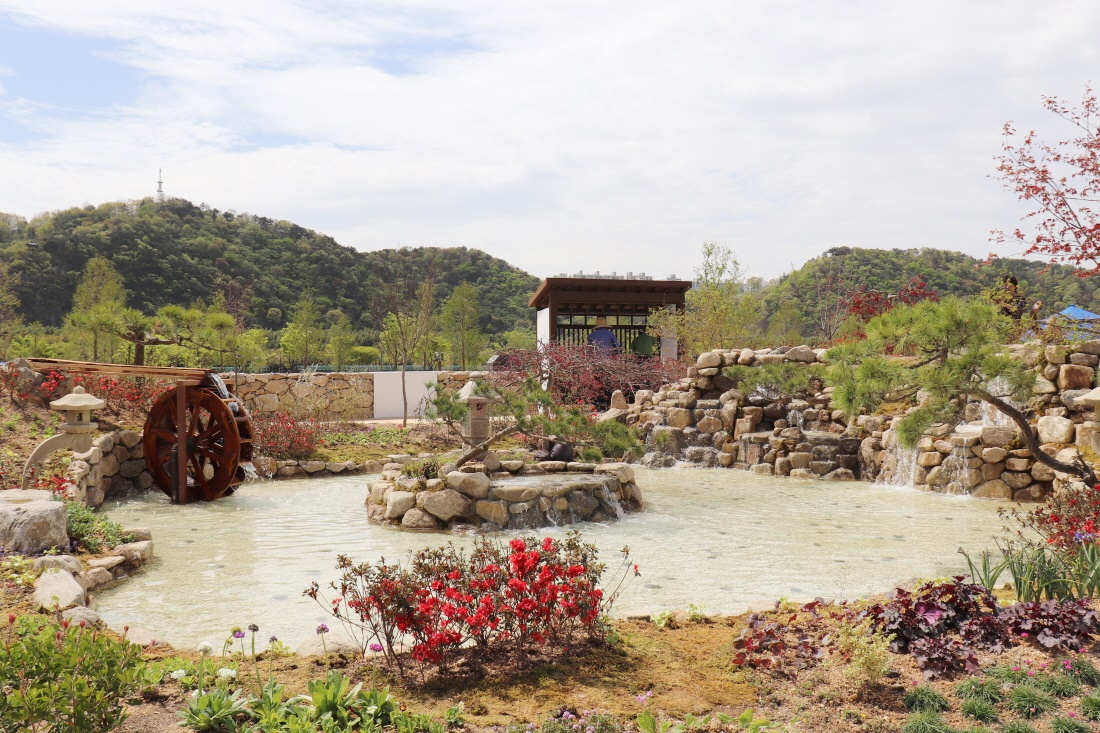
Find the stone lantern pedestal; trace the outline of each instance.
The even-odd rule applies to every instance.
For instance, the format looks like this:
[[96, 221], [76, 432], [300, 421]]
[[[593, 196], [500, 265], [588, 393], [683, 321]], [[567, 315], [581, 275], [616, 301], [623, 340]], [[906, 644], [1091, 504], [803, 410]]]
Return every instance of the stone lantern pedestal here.
[[92, 419], [92, 411], [103, 407], [106, 402], [85, 392], [82, 386], [76, 386], [72, 393], [50, 403], [50, 409], [64, 413], [65, 421], [59, 427], [61, 432], [39, 444], [28, 459], [22, 471], [22, 489], [28, 489], [33, 477], [34, 469], [43, 462], [49, 455], [58, 450], [69, 449], [75, 452], [86, 452], [91, 448], [94, 435], [99, 427]]
[[478, 445], [489, 438], [489, 399], [485, 397], [475, 394], [476, 382], [470, 381], [459, 392], [458, 401], [467, 405], [468, 411], [463, 426], [463, 436], [472, 445]]

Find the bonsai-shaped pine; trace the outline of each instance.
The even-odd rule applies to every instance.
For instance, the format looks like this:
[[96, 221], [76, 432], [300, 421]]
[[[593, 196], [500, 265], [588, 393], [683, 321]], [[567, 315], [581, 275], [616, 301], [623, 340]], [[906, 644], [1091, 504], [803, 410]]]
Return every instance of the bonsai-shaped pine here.
[[556, 402], [535, 376], [520, 380], [506, 379], [498, 381], [490, 380], [479, 382], [473, 394], [489, 399], [496, 428], [485, 441], [475, 442], [463, 437], [461, 427], [469, 410], [456, 393], [441, 389], [438, 384], [427, 413], [449, 427], [463, 442], [468, 449], [455, 463], [459, 466], [484, 454], [493, 444], [510, 435], [520, 433], [531, 439], [542, 439], [554, 435], [559, 440], [580, 448], [586, 458], [621, 458], [630, 450], [638, 446], [639, 442], [629, 427], [615, 420], [598, 421], [588, 409], [578, 405], [564, 405]]
[[1014, 323], [987, 300], [950, 297], [939, 302], [929, 301], [899, 306], [869, 321], [864, 340], [835, 347], [826, 356], [832, 362], [827, 380], [835, 387], [833, 398], [850, 417], [875, 409], [884, 403], [915, 399], [920, 391], [921, 403], [897, 423], [898, 440], [905, 447], [914, 447], [924, 432], [934, 424], [958, 424], [967, 396], [985, 401], [1015, 421], [1033, 458], [1055, 470], [1076, 476], [1093, 485], [1097, 480], [1092, 468], [1080, 460], [1071, 465], [1057, 460], [1042, 449], [1029, 421], [1030, 411], [1013, 405], [1025, 403], [1031, 396], [1036, 376], [1026, 365], [1004, 353], [1004, 346], [1010, 339]]

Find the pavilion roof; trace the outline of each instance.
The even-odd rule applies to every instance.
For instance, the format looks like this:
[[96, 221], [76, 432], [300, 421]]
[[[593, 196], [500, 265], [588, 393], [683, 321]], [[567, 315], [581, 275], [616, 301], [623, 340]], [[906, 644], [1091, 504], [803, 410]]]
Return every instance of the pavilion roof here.
[[528, 302], [530, 307], [539, 309], [549, 307], [552, 301], [556, 312], [579, 312], [608, 310], [645, 312], [655, 307], [672, 304], [683, 305], [685, 293], [692, 288], [692, 282], [685, 280], [668, 280], [555, 277], [543, 280]]

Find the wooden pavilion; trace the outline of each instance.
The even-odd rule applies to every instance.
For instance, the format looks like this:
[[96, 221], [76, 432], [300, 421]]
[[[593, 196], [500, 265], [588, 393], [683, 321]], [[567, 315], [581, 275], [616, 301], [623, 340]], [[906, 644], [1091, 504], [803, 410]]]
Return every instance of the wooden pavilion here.
[[[628, 349], [635, 338], [646, 331], [649, 313], [656, 308], [684, 309], [685, 294], [692, 286], [691, 281], [671, 279], [663, 280], [589, 276], [546, 278], [529, 300], [529, 306], [537, 310], [536, 324], [538, 343], [584, 344], [598, 316], [605, 316], [623, 348]], [[661, 358], [677, 358], [678, 343], [675, 339], [661, 338]]]

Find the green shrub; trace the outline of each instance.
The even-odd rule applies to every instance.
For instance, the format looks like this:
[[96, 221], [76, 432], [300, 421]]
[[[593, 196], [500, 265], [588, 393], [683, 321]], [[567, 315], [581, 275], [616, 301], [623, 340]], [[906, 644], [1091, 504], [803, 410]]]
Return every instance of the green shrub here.
[[1075, 697], [1081, 694], [1082, 690], [1080, 684], [1072, 678], [1064, 675], [1045, 675], [1035, 678], [1032, 684], [1037, 688], [1049, 694], [1059, 698], [1064, 698]]
[[846, 673], [850, 676], [858, 678], [869, 684], [874, 684], [881, 680], [890, 669], [890, 661], [889, 646], [894, 637], [875, 630], [872, 619], [868, 618], [855, 625], [843, 623], [838, 627], [836, 637], [838, 648], [850, 659]]
[[440, 477], [440, 467], [443, 461], [437, 457], [430, 457], [416, 461], [412, 461], [403, 465], [402, 472], [405, 476], [423, 481]]
[[1011, 711], [1024, 718], [1033, 719], [1057, 708], [1058, 704], [1055, 698], [1029, 685], [1020, 685], [1009, 692], [1006, 701], [1006, 705]]
[[904, 733], [954, 733], [942, 718], [939, 713], [934, 710], [923, 710], [925, 711], [915, 712], [908, 717], [902, 729]]
[[21, 555], [12, 555], [0, 558], [0, 581], [8, 581], [18, 586], [27, 587], [33, 585], [38, 574], [34, 569], [34, 563], [32, 559]]
[[962, 703], [961, 710], [963, 714], [980, 722], [993, 722], [997, 720], [998, 715], [996, 707], [992, 704], [982, 699], [969, 699]]
[[1100, 671], [1089, 660], [1082, 656], [1077, 656], [1069, 662], [1065, 669], [1065, 674], [1071, 677], [1080, 683], [1092, 686], [1100, 686]]
[[1100, 721], [1100, 696], [1096, 695], [1091, 695], [1081, 699], [1082, 716], [1090, 720]]
[[1077, 719], [1064, 716], [1058, 716], [1051, 719], [1050, 724], [1051, 733], [1091, 733], [1091, 729], [1088, 725]]
[[1002, 683], [1010, 683], [1017, 684], [1022, 683], [1028, 680], [1027, 671], [1020, 668], [1014, 668], [1003, 665], [987, 668], [984, 672], [986, 677]]
[[980, 700], [992, 704], [996, 704], [1002, 701], [1003, 695], [998, 682], [992, 679], [984, 678], [971, 678], [959, 684], [956, 689], [956, 694], [966, 700]]
[[117, 641], [103, 634], [80, 627], [49, 623], [31, 631], [22, 631], [19, 624], [10, 624], [5, 635], [6, 653], [0, 655], [0, 722], [0, 731], [64, 730], [75, 733], [104, 733], [119, 727], [125, 718], [123, 701], [140, 687], [144, 667], [140, 647], [125, 641]]
[[903, 700], [905, 707], [909, 710], [914, 712], [931, 711], [935, 712], [948, 710], [950, 705], [946, 697], [927, 685], [920, 685], [907, 692]]
[[215, 687], [203, 693], [189, 697], [188, 706], [179, 712], [183, 724], [200, 733], [225, 731], [231, 733], [238, 730], [239, 723], [249, 715], [248, 707], [249, 699], [239, 697], [242, 691], [238, 689], [231, 693], [226, 689]]
[[68, 519], [67, 529], [70, 539], [89, 552], [98, 553], [133, 539], [131, 535], [124, 535], [122, 526], [97, 512], [80, 502], [66, 500]]

